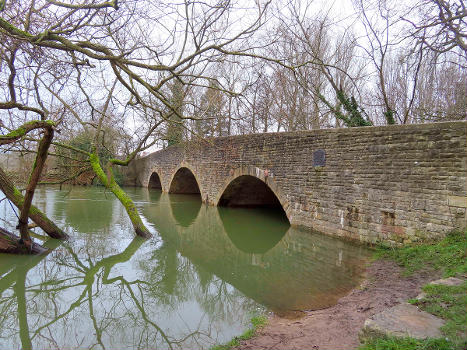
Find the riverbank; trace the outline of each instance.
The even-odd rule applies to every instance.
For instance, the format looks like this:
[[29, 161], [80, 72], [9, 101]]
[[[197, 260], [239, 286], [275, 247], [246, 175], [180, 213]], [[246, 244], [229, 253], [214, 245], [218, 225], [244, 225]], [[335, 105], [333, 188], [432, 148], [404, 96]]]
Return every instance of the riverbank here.
[[[274, 316], [270, 317], [268, 325], [257, 331], [257, 335], [250, 339], [241, 341], [239, 345], [233, 348], [240, 350], [253, 349], [310, 349], [329, 350], [361, 348], [367, 350], [380, 348], [393, 349], [437, 349], [440, 341], [449, 349], [460, 349], [465, 347], [466, 328], [465, 311], [467, 304], [466, 294], [467, 284], [452, 289], [442, 286], [435, 287], [429, 286], [424, 288], [428, 296], [420, 302], [414, 299], [429, 282], [442, 277], [457, 276], [465, 279], [467, 275], [466, 246], [467, 242], [465, 231], [449, 234], [444, 240], [432, 244], [414, 245], [396, 249], [388, 249], [380, 248], [376, 250], [376, 259], [368, 266], [364, 282], [332, 307], [323, 310], [305, 311], [305, 316], [299, 319], [290, 320]], [[448, 322], [442, 330], [447, 339], [433, 342], [408, 339], [385, 338], [373, 339], [362, 346], [359, 339], [359, 333], [366, 319], [382, 311], [409, 300], [429, 312], [434, 313]]]

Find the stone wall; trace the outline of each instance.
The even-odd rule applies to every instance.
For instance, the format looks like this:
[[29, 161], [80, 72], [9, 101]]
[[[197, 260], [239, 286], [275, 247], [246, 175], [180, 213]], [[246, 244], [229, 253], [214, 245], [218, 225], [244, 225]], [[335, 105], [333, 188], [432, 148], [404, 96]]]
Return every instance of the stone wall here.
[[128, 185], [147, 186], [152, 173], [157, 172], [160, 177], [163, 191], [168, 192], [173, 176], [181, 166], [190, 169], [198, 182], [203, 202], [216, 206], [223, 192], [230, 182], [241, 175], [251, 175], [265, 182], [277, 196], [291, 224], [310, 228], [327, 234], [349, 238], [365, 242], [385, 242], [393, 244], [433, 238], [444, 234], [452, 229], [466, 227], [467, 188], [467, 122], [448, 122], [442, 123], [395, 126], [336, 129], [281, 133], [272, 133], [225, 137], [187, 143], [156, 152], [133, 162], [127, 172]]

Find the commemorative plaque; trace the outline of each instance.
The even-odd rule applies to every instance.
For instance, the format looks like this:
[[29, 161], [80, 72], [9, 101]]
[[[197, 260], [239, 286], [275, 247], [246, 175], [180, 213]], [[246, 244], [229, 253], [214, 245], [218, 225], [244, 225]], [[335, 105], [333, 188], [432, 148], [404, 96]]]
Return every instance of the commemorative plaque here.
[[314, 167], [321, 166], [325, 166], [326, 161], [325, 152], [324, 150], [320, 149], [319, 149], [313, 152], [313, 165]]

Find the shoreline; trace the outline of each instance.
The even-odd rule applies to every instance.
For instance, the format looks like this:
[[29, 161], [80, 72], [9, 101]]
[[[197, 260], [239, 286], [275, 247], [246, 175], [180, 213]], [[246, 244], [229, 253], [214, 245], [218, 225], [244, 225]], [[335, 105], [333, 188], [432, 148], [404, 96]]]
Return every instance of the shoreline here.
[[282, 318], [276, 315], [269, 316], [267, 324], [263, 327], [259, 328], [253, 336], [248, 339], [239, 339], [239, 344], [230, 349], [243, 350], [280, 349], [287, 350], [296, 349], [343, 350], [354, 349], [360, 347], [359, 333], [366, 319], [377, 313], [414, 297], [420, 293], [421, 287], [432, 280], [440, 277], [440, 273], [435, 271], [425, 272], [418, 272], [406, 277], [402, 275], [403, 269], [393, 261], [381, 259], [371, 262], [367, 268], [362, 282], [334, 305], [328, 308], [310, 311], [303, 311], [304, 317], [293, 319]]

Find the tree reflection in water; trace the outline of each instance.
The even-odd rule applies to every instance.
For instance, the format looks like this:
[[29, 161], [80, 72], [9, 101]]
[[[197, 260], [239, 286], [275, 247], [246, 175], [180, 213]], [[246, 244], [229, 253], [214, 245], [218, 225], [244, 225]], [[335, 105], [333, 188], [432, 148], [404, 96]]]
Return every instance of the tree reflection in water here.
[[[152, 277], [147, 281], [137, 278], [129, 279], [122, 274], [114, 273], [118, 264], [128, 262], [145, 241], [136, 236], [122, 252], [99, 259], [95, 259], [83, 249], [74, 249], [66, 243], [53, 253], [48, 262], [41, 264], [42, 259], [30, 259], [29, 263], [12, 265], [11, 270], [4, 274], [0, 282], [2, 286], [0, 303], [2, 317], [0, 321], [2, 332], [1, 344], [11, 344], [14, 348], [20, 345], [3, 340], [20, 338], [22, 349], [39, 348], [92, 348], [98, 345], [103, 349], [118, 346], [137, 349], [162, 348], [174, 349], [194, 345], [201, 347], [207, 343], [213, 344], [216, 340], [216, 334], [209, 329], [201, 329], [202, 323], [198, 324], [198, 329], [188, 325], [183, 335], [170, 333], [158, 324], [161, 314], [176, 311], [177, 305], [194, 297], [210, 307], [205, 311], [210, 314], [200, 319], [216, 319], [218, 310], [212, 299], [204, 302], [203, 297], [208, 289], [212, 291], [218, 287], [213, 281], [199, 291], [189, 288], [194, 285], [190, 279], [194, 270], [187, 259], [181, 259], [172, 248], [164, 249], [164, 245], [156, 250], [151, 265], [139, 260], [139, 264], [143, 269], [154, 267], [146, 272]], [[240, 304], [233, 298], [228, 297], [234, 290], [227, 291], [225, 285], [221, 285], [217, 294], [217, 305], [232, 302], [231, 310], [238, 308]], [[28, 276], [28, 272], [33, 269], [36, 274], [41, 267], [40, 276]], [[221, 307], [220, 318], [226, 317], [224, 307]], [[154, 310], [155, 305], [169, 307], [164, 309]], [[65, 277], [61, 272], [64, 268], [67, 272]]]
[[[126, 238], [131, 227], [121, 206], [115, 204], [112, 196], [103, 202], [93, 200], [95, 188], [79, 191], [79, 196], [90, 196], [89, 207], [80, 207], [78, 215], [85, 213], [87, 219], [98, 222], [104, 233], [81, 232], [85, 224], [75, 225], [79, 218], [71, 218], [78, 203], [67, 203], [60, 191], [54, 190], [55, 207], [50, 208], [58, 221], [69, 224], [75, 235], [73, 240], [64, 243], [45, 257], [22, 257], [0, 256], [0, 348], [17, 349], [117, 349], [203, 349], [225, 341], [242, 332], [253, 312], [267, 308], [281, 314], [298, 309], [323, 307], [331, 304], [357, 283], [367, 254], [365, 250], [330, 238], [303, 232], [272, 222], [266, 215], [241, 212], [218, 211], [216, 207], [207, 207], [197, 202], [141, 189], [130, 191], [136, 204], [146, 219], [158, 232], [157, 238], [146, 241], [136, 238], [130, 241]], [[103, 204], [113, 208], [111, 212], [96, 209]], [[246, 224], [251, 214], [255, 224]]]
[[[173, 246], [158, 240], [145, 241], [137, 237], [131, 241], [123, 240], [116, 246], [112, 239], [97, 240], [88, 235], [63, 244], [47, 256], [22, 258], [0, 256], [0, 348], [44, 349], [107, 348], [161, 349], [208, 348], [218, 342], [222, 342], [240, 332], [249, 313], [239, 310], [250, 310], [251, 304], [243, 295], [210, 274], [200, 270], [179, 254]], [[226, 310], [235, 310], [246, 317], [227, 317]], [[226, 324], [220, 325], [219, 319], [225, 320]]]

